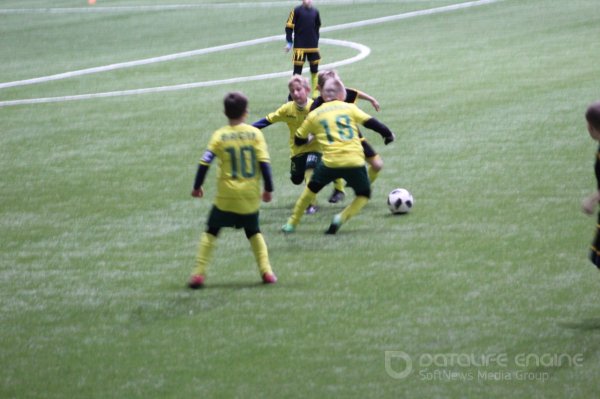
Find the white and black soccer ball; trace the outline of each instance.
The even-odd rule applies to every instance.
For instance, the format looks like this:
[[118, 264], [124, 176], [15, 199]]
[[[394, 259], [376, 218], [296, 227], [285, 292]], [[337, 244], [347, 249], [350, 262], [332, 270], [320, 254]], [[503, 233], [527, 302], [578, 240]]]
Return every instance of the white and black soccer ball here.
[[409, 191], [403, 188], [396, 188], [389, 193], [387, 201], [388, 207], [392, 214], [405, 214], [411, 211], [414, 204], [413, 196]]

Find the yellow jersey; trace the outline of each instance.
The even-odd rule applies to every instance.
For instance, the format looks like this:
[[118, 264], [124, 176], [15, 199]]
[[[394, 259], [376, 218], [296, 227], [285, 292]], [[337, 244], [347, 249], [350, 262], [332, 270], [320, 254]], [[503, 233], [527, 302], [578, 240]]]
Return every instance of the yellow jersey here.
[[262, 132], [258, 129], [245, 123], [235, 126], [225, 126], [215, 131], [208, 144], [207, 151], [200, 164], [210, 166], [212, 154], [218, 158], [217, 185], [217, 190], [214, 202], [215, 206], [221, 210], [241, 214], [249, 214], [258, 212], [261, 199], [261, 170], [258, 162], [270, 162], [267, 145]]
[[306, 106], [302, 108], [297, 105], [293, 100], [283, 105], [275, 111], [266, 116], [266, 120], [271, 123], [285, 122], [288, 127], [290, 134], [289, 142], [290, 150], [290, 157], [294, 157], [301, 154], [309, 152], [321, 152], [319, 145], [315, 142], [300, 146], [295, 145], [294, 140], [295, 133], [301, 125], [310, 111], [313, 100], [309, 98]]
[[319, 144], [323, 155], [322, 160], [325, 166], [332, 168], [359, 167], [365, 165], [365, 157], [359, 134], [358, 125], [362, 125], [372, 117], [353, 104], [335, 100], [324, 104], [309, 113], [305, 121], [296, 132], [296, 136], [303, 139], [307, 139], [310, 133], [315, 134], [315, 139]]

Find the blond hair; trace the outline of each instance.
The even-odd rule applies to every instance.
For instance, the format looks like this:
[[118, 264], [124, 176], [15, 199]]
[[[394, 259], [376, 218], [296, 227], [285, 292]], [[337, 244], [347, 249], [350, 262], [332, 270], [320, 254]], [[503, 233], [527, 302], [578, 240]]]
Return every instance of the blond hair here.
[[318, 79], [317, 83], [319, 87], [323, 88], [325, 81], [331, 78], [338, 78], [338, 75], [336, 70], [332, 69], [328, 70], [323, 70], [318, 73]]
[[310, 91], [311, 87], [310, 84], [306, 78], [300, 75], [293, 75], [288, 82], [288, 90], [295, 83], [299, 84], [303, 87]]

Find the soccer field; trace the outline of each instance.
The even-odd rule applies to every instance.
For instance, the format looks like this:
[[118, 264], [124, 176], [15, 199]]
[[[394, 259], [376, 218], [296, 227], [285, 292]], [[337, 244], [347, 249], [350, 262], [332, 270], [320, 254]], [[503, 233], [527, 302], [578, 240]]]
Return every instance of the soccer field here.
[[[302, 189], [289, 181], [288, 132], [283, 123], [264, 129], [272, 159], [275, 188], [274, 201], [261, 207], [261, 226], [279, 282], [273, 286], [263, 286], [243, 231], [227, 230], [221, 232], [203, 291], [188, 291], [186, 284], [215, 189], [216, 166], [209, 171], [203, 201], [189, 197], [197, 165], [212, 132], [226, 123], [221, 106], [225, 92], [238, 89], [250, 97], [250, 123], [263, 117], [285, 102], [292, 61], [284, 51], [283, 27], [289, 12], [299, 1], [98, 0], [94, 6], [84, 1], [3, 0], [0, 4], [0, 322], [0, 398], [594, 398], [600, 396], [600, 314], [599, 295], [600, 275], [586, 258], [597, 220], [580, 213], [580, 201], [596, 188], [593, 167], [596, 145], [588, 136], [583, 115], [587, 106], [600, 98], [598, 1], [594, 0], [419, 1], [315, 0], [323, 22], [322, 65], [335, 65], [345, 84], [375, 96], [383, 108], [377, 114], [366, 101], [358, 105], [395, 131], [398, 140], [387, 147], [373, 131], [364, 132], [385, 162], [368, 205], [333, 237], [323, 235], [333, 215], [353, 198], [350, 191], [344, 204], [327, 204], [328, 187], [320, 195], [320, 213], [305, 216], [294, 235], [279, 233]], [[414, 194], [415, 206], [409, 215], [391, 216], [385, 203], [388, 191], [403, 186]]]

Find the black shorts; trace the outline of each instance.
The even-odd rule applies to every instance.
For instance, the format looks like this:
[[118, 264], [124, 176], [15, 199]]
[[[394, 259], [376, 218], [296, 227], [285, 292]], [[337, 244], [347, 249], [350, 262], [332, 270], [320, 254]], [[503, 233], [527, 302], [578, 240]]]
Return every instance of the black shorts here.
[[[590, 250], [590, 260], [596, 267], [600, 269], [600, 227], [597, 227], [595, 237]], [[598, 222], [597, 226], [600, 226], [600, 212], [598, 215]]]
[[225, 227], [230, 227], [238, 229], [243, 228], [247, 231], [259, 231], [259, 214], [258, 212], [250, 214], [240, 214], [231, 212], [223, 211], [213, 205], [208, 218], [207, 225], [210, 229], [219, 229]]
[[299, 66], [305, 65], [304, 64], [307, 59], [309, 64], [313, 65], [315, 64], [319, 64], [321, 58], [319, 51], [311, 51], [307, 52], [306, 49], [299, 48], [295, 48], [293, 52], [293, 64]]
[[292, 181], [303, 181], [305, 172], [308, 169], [315, 169], [321, 160], [322, 154], [317, 152], [308, 152], [293, 157], [290, 161], [290, 173]]

